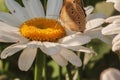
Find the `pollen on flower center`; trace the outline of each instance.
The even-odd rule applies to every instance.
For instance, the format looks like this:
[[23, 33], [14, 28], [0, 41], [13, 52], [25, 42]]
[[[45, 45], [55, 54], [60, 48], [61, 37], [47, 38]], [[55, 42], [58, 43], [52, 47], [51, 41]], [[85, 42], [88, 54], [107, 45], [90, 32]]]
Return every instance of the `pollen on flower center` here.
[[62, 25], [57, 21], [53, 19], [39, 18], [36, 18], [29, 20], [23, 23], [20, 28], [20, 33], [25, 37], [31, 40], [38, 41], [48, 41], [52, 42], [56, 41], [61, 38], [65, 36], [65, 31]]

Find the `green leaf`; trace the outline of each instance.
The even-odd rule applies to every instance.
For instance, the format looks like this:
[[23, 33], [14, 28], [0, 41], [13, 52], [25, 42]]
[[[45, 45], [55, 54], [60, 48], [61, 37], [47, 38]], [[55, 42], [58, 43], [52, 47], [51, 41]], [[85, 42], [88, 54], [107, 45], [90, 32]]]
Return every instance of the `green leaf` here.
[[3, 72], [3, 62], [4, 61], [0, 60], [0, 72]]
[[5, 4], [5, 0], [0, 0], [0, 11], [8, 12], [9, 11]]

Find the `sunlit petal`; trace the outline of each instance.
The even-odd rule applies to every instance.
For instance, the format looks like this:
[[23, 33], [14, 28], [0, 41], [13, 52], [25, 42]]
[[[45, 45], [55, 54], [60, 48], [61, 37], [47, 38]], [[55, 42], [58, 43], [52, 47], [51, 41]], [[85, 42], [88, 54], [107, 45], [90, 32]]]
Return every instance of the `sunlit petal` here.
[[57, 19], [58, 17], [62, 6], [63, 0], [48, 0], [47, 4], [46, 17], [48, 18], [52, 18]]
[[54, 61], [61, 66], [66, 66], [68, 64], [67, 60], [58, 53], [58, 54], [53, 55], [51, 56]]
[[25, 38], [18, 33], [16, 32], [14, 32], [10, 33], [12, 32], [1, 31], [0, 34], [0, 42], [12, 42], [10, 43], [15, 42], [25, 42], [29, 41], [29, 40]]
[[114, 6], [116, 10], [120, 12], [120, 1], [118, 2], [116, 2]]
[[107, 35], [117, 34], [120, 33], [120, 22], [116, 21], [115, 21], [111, 24], [110, 24], [104, 28], [103, 27], [102, 34]]
[[101, 73], [100, 78], [100, 80], [119, 80], [120, 78], [120, 71], [117, 69], [113, 68], [109, 68], [105, 70]]
[[60, 52], [61, 50], [61, 45], [60, 47], [58, 43], [43, 42], [43, 45], [39, 46], [40, 48], [45, 54], [50, 55], [54, 55]]
[[90, 42], [91, 38], [87, 36], [85, 36], [85, 35], [78, 32], [78, 33], [71, 35], [65, 37], [59, 40], [59, 43], [63, 44], [72, 45], [82, 45], [87, 43]]
[[88, 30], [98, 27], [104, 23], [104, 18], [106, 17], [102, 14], [94, 14], [96, 13], [92, 14], [88, 16], [87, 15], [87, 19], [86, 30]]
[[112, 50], [115, 51], [119, 51], [120, 49], [120, 41], [118, 41], [114, 43], [112, 47]]
[[108, 17], [109, 18], [105, 19], [105, 22], [110, 23], [114, 22], [116, 20], [120, 21], [120, 15], [116, 16]]
[[5, 2], [8, 8], [12, 14], [13, 15], [18, 18], [21, 22], [23, 22], [27, 20], [27, 18], [24, 14], [23, 10], [23, 6], [22, 8], [18, 3], [13, 0], [5, 0]]
[[64, 48], [65, 49], [62, 49], [61, 53], [60, 51], [61, 56], [62, 56], [72, 64], [78, 67], [79, 67], [83, 64], [82, 63], [79, 57], [73, 52]]
[[20, 70], [25, 71], [27, 71], [31, 66], [36, 56], [37, 52], [37, 48], [25, 48], [21, 54], [19, 58], [18, 65], [20, 69]]
[[86, 7], [85, 8], [86, 14], [89, 15], [93, 12], [94, 8], [93, 6], [88, 6]]
[[112, 44], [116, 43], [116, 42], [120, 41], [120, 32], [118, 35], [113, 38]]
[[44, 17], [45, 16], [43, 7], [40, 1], [41, 0], [30, 0], [30, 6], [32, 14], [33, 14], [32, 17]]
[[94, 53], [94, 51], [90, 49], [80, 45], [74, 46], [70, 45], [72, 46], [68, 45], [62, 44], [60, 45], [66, 48], [74, 51], [78, 51], [88, 53]]
[[18, 31], [19, 29], [19, 28], [12, 26], [9, 25], [3, 22], [0, 22], [0, 31], [2, 31], [2, 30], [7, 32], [14, 31]]
[[19, 44], [14, 44], [4, 49], [1, 54], [1, 58], [4, 59], [16, 53], [17, 52], [18, 52], [26, 47], [26, 45], [22, 44], [17, 43]]
[[19, 27], [18, 26], [22, 23], [18, 20], [20, 19], [18, 19], [14, 16], [8, 13], [2, 12], [0, 12], [0, 20], [4, 22], [13, 26]]
[[90, 30], [89, 30], [84, 33], [89, 36], [93, 39], [95, 39], [95, 38], [99, 39], [104, 42], [110, 45], [113, 45], [111, 44], [112, 42], [112, 38], [108, 36], [103, 35], [101, 32], [102, 28], [98, 28]]

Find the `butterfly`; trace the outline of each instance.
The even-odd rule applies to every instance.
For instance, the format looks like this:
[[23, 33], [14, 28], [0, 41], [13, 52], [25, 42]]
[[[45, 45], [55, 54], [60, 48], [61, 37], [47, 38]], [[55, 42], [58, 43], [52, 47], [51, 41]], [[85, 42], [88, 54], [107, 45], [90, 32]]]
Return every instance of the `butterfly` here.
[[81, 0], [64, 0], [60, 15], [60, 19], [64, 24], [64, 25], [74, 31], [79, 31], [83, 32], [85, 29], [86, 19], [86, 15], [84, 10], [83, 5]]

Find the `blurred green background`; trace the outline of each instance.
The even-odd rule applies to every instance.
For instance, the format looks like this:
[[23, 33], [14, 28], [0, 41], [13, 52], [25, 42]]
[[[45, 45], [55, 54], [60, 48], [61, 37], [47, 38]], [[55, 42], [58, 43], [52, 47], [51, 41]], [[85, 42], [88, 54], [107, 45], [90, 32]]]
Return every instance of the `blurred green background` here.
[[[85, 46], [92, 48], [97, 52], [97, 55], [87, 55], [86, 53], [84, 60], [85, 58], [85, 61], [81, 71], [83, 79], [81, 80], [99, 80], [100, 73], [105, 69], [109, 68], [110, 67], [114, 67], [118, 69], [120, 69], [120, 60], [118, 55], [120, 55], [118, 52], [118, 54], [111, 51], [111, 50], [110, 46], [109, 46], [103, 42], [97, 39], [95, 39]], [[18, 69], [18, 65], [17, 64], [18, 58], [20, 53], [18, 53], [4, 60], [1, 60], [0, 58], [0, 80], [15, 80], [17, 78], [21, 80], [33, 80], [34, 75], [33, 77], [34, 63], [32, 66], [30, 70], [26, 72], [23, 72]], [[68, 74], [67, 73], [66, 67], [61, 67], [56, 64], [50, 57], [47, 57], [47, 73], [47, 80], [68, 80], [67, 77]], [[117, 14], [118, 12], [114, 10], [113, 5], [112, 3], [105, 3], [105, 0], [84, 0], [84, 6], [86, 6], [91, 5], [95, 7], [95, 8], [94, 12], [98, 12], [102, 13], [106, 15], [106, 17]], [[4, 2], [4, 0], [0, 0], [0, 11], [9, 12]], [[0, 44], [0, 52], [6, 47], [11, 44], [1, 43]], [[81, 69], [81, 68], [76, 68], [70, 64], [67, 66], [71, 66], [69, 68], [73, 73], [77, 70]], [[21, 4], [22, 4], [21, 0], [15, 0], [18, 2]], [[62, 74], [60, 79], [59, 75], [60, 73]], [[43, 76], [44, 78], [44, 73]], [[42, 1], [44, 0], [40, 0]], [[71, 76], [73, 76], [72, 74]]]

